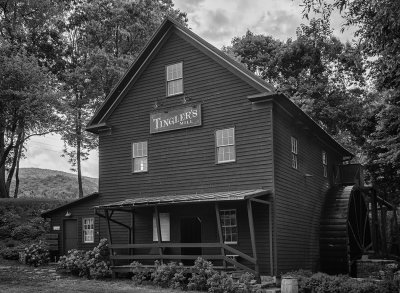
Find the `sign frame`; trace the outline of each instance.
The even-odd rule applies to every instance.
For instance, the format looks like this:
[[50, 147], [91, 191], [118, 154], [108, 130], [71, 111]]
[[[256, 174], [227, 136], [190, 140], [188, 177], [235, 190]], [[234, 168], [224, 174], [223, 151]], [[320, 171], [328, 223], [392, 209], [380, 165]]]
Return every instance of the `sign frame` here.
[[183, 107], [171, 109], [169, 110], [150, 113], [150, 134], [152, 134], [194, 127], [201, 126], [202, 124], [202, 117], [201, 104], [194, 104]]

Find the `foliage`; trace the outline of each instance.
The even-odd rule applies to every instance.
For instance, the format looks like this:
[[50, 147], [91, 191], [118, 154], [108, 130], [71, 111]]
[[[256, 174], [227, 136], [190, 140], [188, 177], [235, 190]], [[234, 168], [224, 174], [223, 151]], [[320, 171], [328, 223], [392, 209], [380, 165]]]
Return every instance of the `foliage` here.
[[101, 239], [99, 243], [96, 247], [89, 251], [77, 250], [76, 249], [70, 250], [66, 256], [61, 256], [59, 262], [58, 260], [57, 269], [61, 271], [64, 270], [74, 275], [81, 277], [94, 278], [94, 279], [105, 278], [111, 276], [111, 271], [110, 267], [108, 247], [108, 243], [107, 239]]
[[203, 290], [207, 289], [207, 281], [211, 276], [215, 274], [215, 271], [211, 262], [203, 259], [199, 257], [195, 261], [194, 265], [191, 269], [192, 276], [189, 279], [188, 286], [187, 286], [189, 290]]
[[257, 35], [249, 31], [243, 36], [234, 38], [230, 47], [223, 48], [227, 53], [235, 56], [251, 70], [273, 85], [281, 92], [289, 97], [329, 133], [337, 138], [347, 147], [352, 146], [359, 137], [359, 125], [363, 117], [359, 110], [364, 108], [369, 109], [371, 101], [366, 96], [364, 86], [364, 69], [363, 65], [365, 61], [358, 52], [356, 47], [348, 43], [343, 43], [332, 34], [329, 24], [322, 19], [312, 19], [308, 25], [302, 24], [297, 30], [297, 38], [284, 41], [275, 39], [271, 36]]
[[189, 268], [185, 268], [182, 263], [179, 263], [179, 265], [176, 269], [176, 272], [171, 280], [172, 288], [178, 288], [182, 290], [186, 290], [189, 282], [189, 280], [192, 274], [191, 275], [191, 271]]
[[167, 264], [160, 264], [157, 260], [155, 263], [155, 268], [152, 274], [153, 283], [159, 286], [164, 288], [171, 287], [172, 285], [173, 279], [175, 275], [178, 271], [179, 266], [174, 262], [171, 262]]
[[390, 200], [394, 200], [396, 203], [400, 202], [400, 148], [400, 123], [398, 118], [400, 113], [400, 57], [398, 53], [400, 49], [400, 13], [397, 0], [372, 1], [354, 0], [334, 0], [330, 1], [318, 0], [303, 0], [304, 6], [303, 15], [307, 17], [311, 13], [322, 15], [328, 21], [332, 11], [338, 10], [341, 14], [345, 21], [343, 29], [350, 27], [355, 28], [355, 35], [358, 39], [358, 52], [368, 60], [366, 65], [370, 86], [369, 92], [376, 97], [376, 105], [370, 113], [371, 125], [366, 130], [366, 143], [363, 148], [367, 155], [367, 168], [370, 179], [379, 189], [385, 198], [387, 194]]
[[388, 281], [360, 280], [348, 277], [343, 275], [333, 276], [322, 273], [311, 274], [309, 271], [300, 270], [284, 274], [283, 276], [298, 278], [299, 293], [308, 293], [312, 292], [319, 293], [376, 293], [380, 292], [382, 293], [397, 292], [399, 285], [392, 281]]
[[[51, 198], [65, 200], [75, 199], [78, 198], [77, 176], [74, 174], [53, 170], [34, 168], [20, 168], [20, 175], [21, 183], [19, 189], [18, 197], [43, 198]], [[84, 176], [82, 176], [82, 181], [84, 194], [90, 194], [98, 191], [98, 179]], [[11, 192], [14, 188], [13, 183], [10, 188]]]
[[154, 270], [143, 266], [142, 264], [136, 261], [135, 261], [130, 264], [130, 271], [131, 271], [133, 275], [132, 279], [134, 283], [139, 285], [153, 281], [153, 272]]
[[22, 250], [19, 248], [14, 248], [16, 247], [10, 248], [11, 247], [7, 247], [0, 250], [0, 255], [4, 258], [2, 259], [13, 260], [18, 260], [19, 258], [19, 252]]
[[25, 254], [25, 263], [29, 265], [35, 266], [35, 267], [46, 264], [50, 261], [50, 254], [45, 243], [46, 242], [41, 241], [38, 243], [36, 243], [29, 246], [25, 248], [24, 252]]
[[208, 292], [213, 293], [230, 293], [237, 292], [239, 288], [239, 284], [234, 282], [232, 278], [228, 276], [225, 272], [215, 272], [207, 281]]

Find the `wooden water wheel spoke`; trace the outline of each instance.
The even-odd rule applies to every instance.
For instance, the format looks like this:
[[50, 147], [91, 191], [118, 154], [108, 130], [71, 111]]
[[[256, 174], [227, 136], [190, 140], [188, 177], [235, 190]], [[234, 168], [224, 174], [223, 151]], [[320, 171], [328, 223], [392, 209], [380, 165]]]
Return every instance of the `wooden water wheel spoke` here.
[[354, 239], [361, 250], [363, 246], [362, 245], [359, 241], [358, 238], [358, 234], [354, 232], [354, 231], [352, 227], [351, 223], [348, 222], [348, 226], [350, 229], [353, 235]]

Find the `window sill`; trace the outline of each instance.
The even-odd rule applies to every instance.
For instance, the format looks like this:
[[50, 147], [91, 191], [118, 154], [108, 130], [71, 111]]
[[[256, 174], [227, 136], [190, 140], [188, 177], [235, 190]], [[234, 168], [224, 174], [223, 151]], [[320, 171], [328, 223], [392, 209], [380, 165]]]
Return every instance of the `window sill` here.
[[186, 93], [182, 92], [180, 93], [178, 93], [170, 95], [166, 95], [166, 98], [175, 97], [180, 95], [184, 95]]
[[237, 161], [235, 160], [231, 161], [222, 161], [218, 162], [217, 160], [216, 165], [225, 164], [234, 163]]
[[235, 242], [224, 242], [224, 244], [231, 245], [236, 245], [239, 243]]

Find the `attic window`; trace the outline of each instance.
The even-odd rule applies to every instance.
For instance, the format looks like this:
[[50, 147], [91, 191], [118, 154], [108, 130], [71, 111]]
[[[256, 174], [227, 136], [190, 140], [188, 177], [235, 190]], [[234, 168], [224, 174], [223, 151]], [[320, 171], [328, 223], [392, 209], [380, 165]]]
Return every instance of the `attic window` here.
[[167, 91], [167, 96], [172, 96], [183, 93], [183, 64], [182, 62], [171, 65], [167, 66], [166, 65], [166, 69]]

